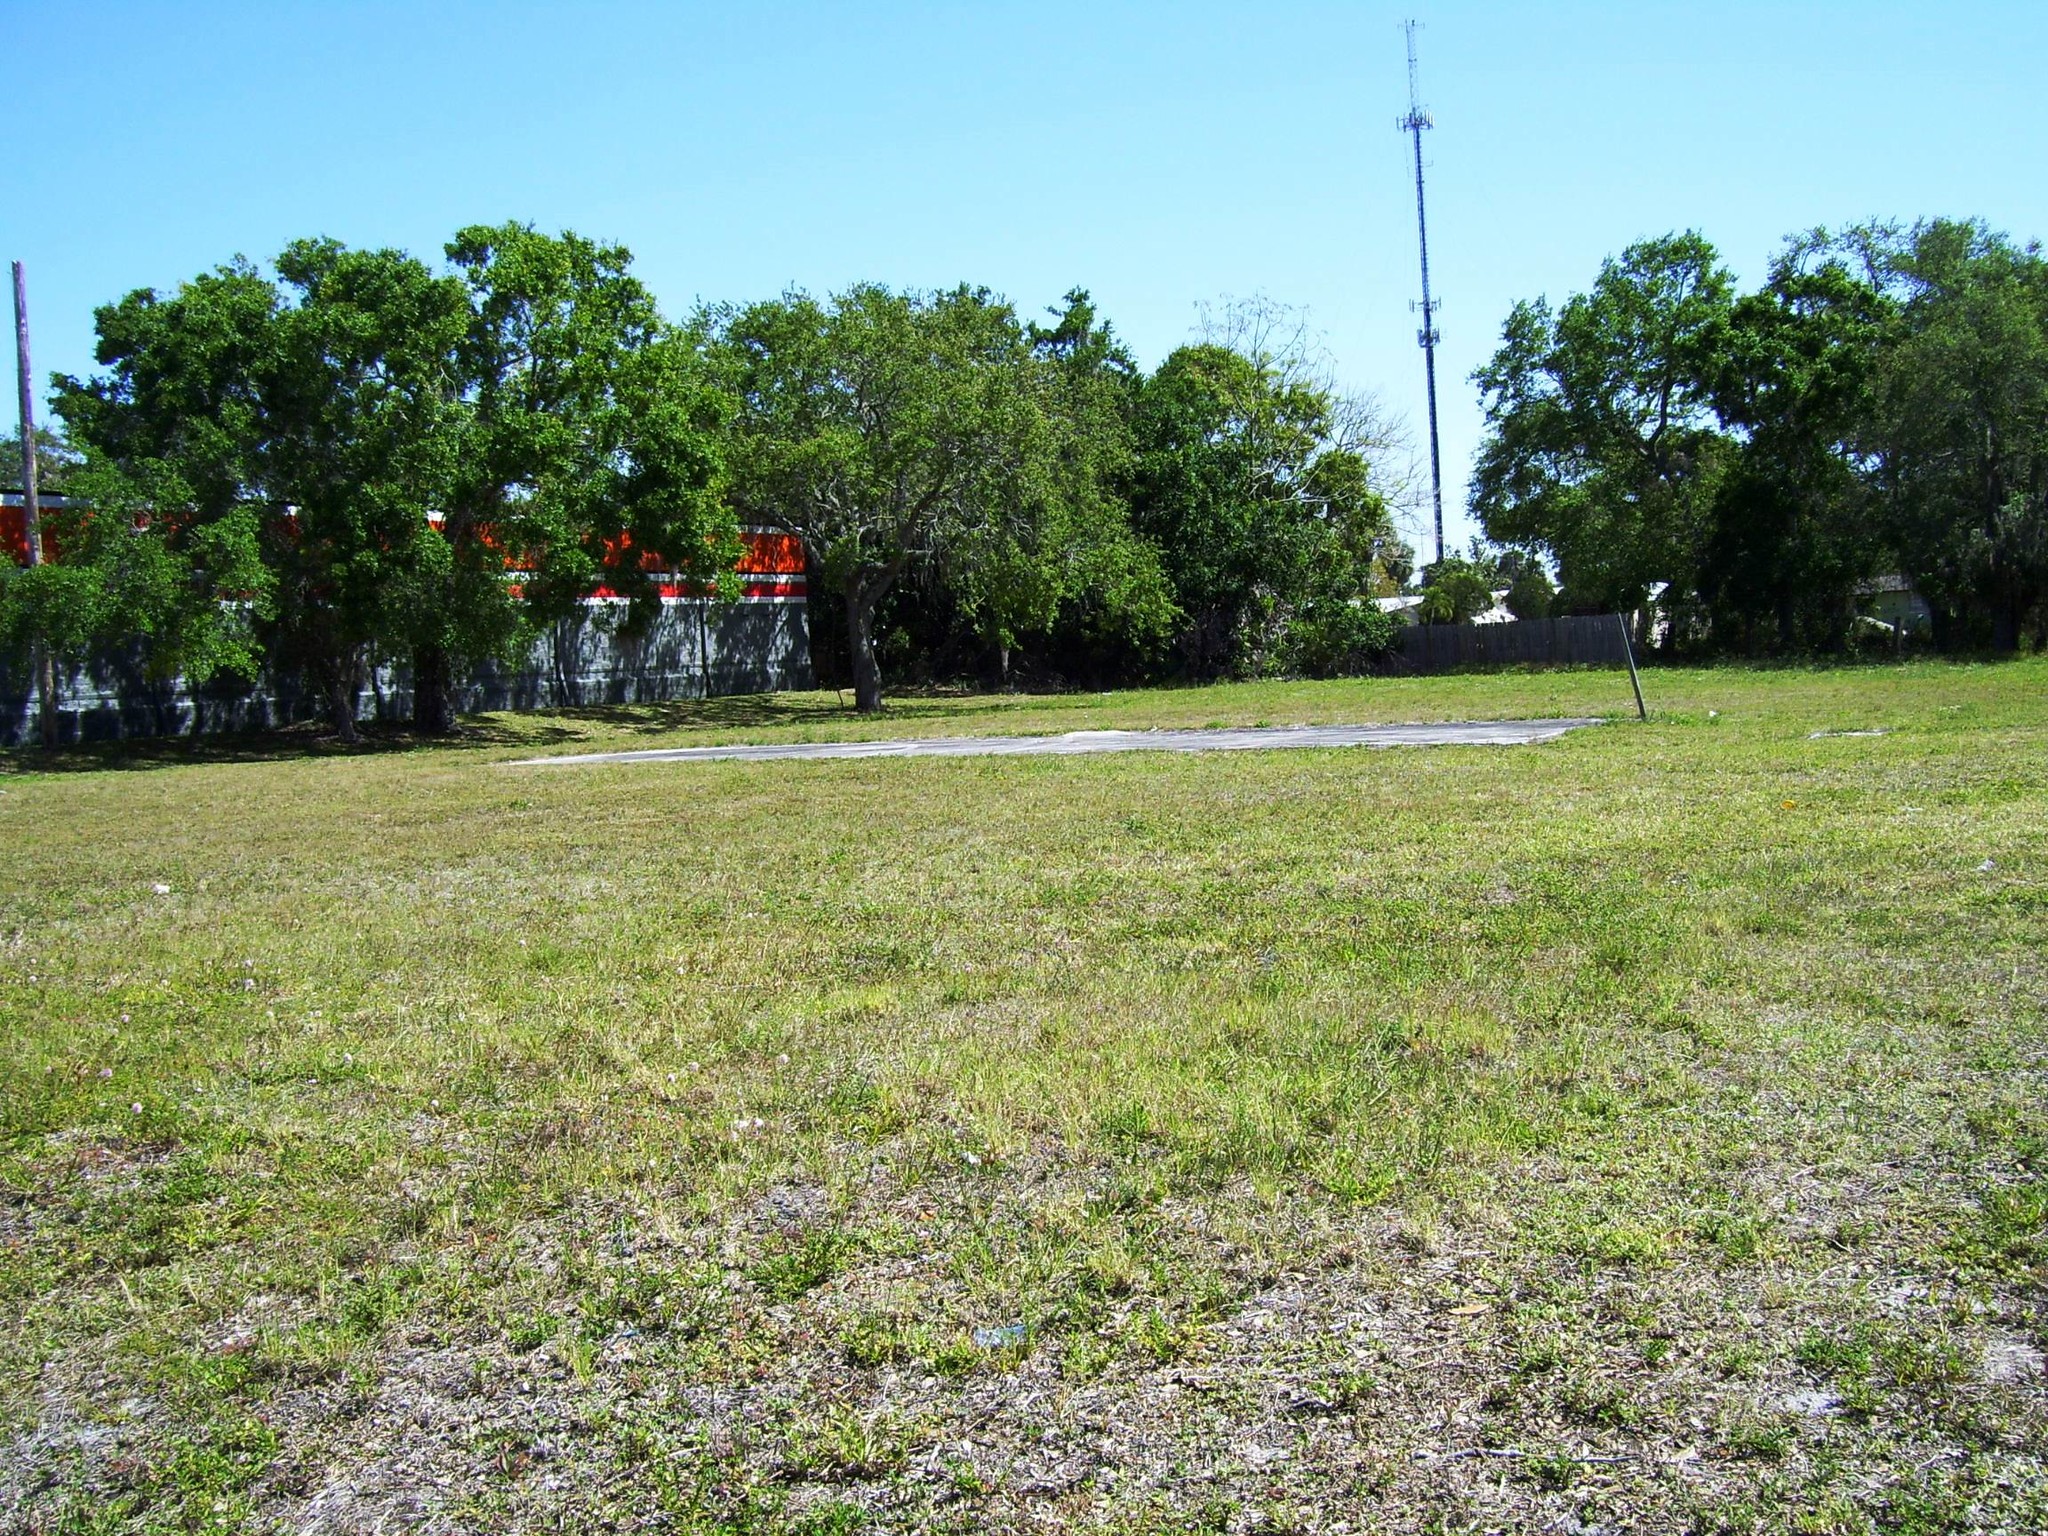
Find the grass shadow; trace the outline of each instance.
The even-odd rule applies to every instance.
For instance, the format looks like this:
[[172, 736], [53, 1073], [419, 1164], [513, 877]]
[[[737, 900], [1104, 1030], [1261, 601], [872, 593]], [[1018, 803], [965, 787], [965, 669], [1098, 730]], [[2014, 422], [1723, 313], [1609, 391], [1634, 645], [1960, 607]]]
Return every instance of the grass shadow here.
[[[850, 691], [736, 695], [644, 703], [553, 707], [544, 712], [549, 719], [581, 723], [629, 735], [658, 735], [693, 730], [724, 730], [802, 727], [859, 720], [916, 720], [957, 717], [976, 708], [999, 709], [1010, 704], [1045, 703], [1044, 695], [981, 694], [968, 689], [935, 689], [892, 692], [880, 714], [862, 717], [854, 710]], [[518, 740], [541, 740], [539, 733]]]
[[365, 722], [355, 743], [343, 743], [324, 721], [260, 730], [65, 743], [50, 751], [31, 745], [0, 750], [0, 775], [128, 770], [135, 771], [187, 766], [279, 762], [303, 759], [377, 756], [421, 749], [456, 750], [574, 743], [581, 733], [560, 726], [537, 724], [525, 730], [489, 716], [466, 717], [454, 732], [438, 735], [421, 733], [399, 724]]

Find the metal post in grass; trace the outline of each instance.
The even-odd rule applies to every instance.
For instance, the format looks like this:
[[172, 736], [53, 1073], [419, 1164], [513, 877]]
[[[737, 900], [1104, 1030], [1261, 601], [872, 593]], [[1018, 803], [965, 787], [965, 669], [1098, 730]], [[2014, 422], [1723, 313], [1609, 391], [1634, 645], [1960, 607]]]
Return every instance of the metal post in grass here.
[[1620, 631], [1632, 686], [1640, 718], [1646, 722], [1647, 714], [1636, 662], [1634, 655], [1627, 616], [1618, 612], [1615, 617]]

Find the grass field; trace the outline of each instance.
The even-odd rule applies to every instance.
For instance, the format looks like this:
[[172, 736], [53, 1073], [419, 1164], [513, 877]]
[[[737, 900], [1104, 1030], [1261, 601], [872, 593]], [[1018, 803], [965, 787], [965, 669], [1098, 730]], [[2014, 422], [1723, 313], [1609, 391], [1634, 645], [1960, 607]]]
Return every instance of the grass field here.
[[[1646, 726], [1617, 674], [1582, 672], [901, 703], [878, 724], [825, 695], [483, 719], [461, 743], [341, 754], [291, 740], [10, 759], [0, 790], [0, 1531], [1368, 1531], [2029, 1532], [2048, 1522], [2048, 662], [1885, 669], [1652, 672]], [[515, 769], [522, 752], [723, 741], [1590, 713], [1616, 723], [1530, 748]]]

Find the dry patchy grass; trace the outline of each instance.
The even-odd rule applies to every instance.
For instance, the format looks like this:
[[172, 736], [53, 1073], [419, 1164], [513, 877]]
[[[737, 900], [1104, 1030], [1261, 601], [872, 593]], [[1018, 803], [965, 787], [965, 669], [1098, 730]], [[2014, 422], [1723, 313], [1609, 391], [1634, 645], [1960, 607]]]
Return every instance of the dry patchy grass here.
[[1651, 674], [1654, 717], [1533, 748], [512, 769], [520, 751], [735, 740], [1624, 712], [1626, 680], [1600, 672], [1224, 688], [1106, 696], [909, 700], [879, 724], [847, 717], [830, 695], [487, 720], [463, 743], [339, 756], [262, 745], [115, 753], [0, 776], [0, 1342], [0, 1527], [25, 1531], [303, 1529], [998, 1530], [2026, 1530], [2044, 1516], [2048, 1117], [2044, 1113], [2048, 664]]

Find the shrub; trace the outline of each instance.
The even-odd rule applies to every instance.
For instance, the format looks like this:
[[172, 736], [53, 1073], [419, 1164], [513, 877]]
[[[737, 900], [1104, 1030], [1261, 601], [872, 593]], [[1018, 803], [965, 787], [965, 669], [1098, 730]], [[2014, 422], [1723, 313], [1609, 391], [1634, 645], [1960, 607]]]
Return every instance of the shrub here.
[[1419, 616], [1427, 623], [1465, 623], [1491, 607], [1493, 599], [1488, 573], [1472, 562], [1452, 557], [1430, 567]]
[[1517, 575], [1510, 586], [1505, 602], [1508, 609], [1518, 620], [1544, 619], [1551, 616], [1555, 600], [1555, 591], [1547, 574], [1539, 567], [1531, 565]]
[[1400, 622], [1363, 599], [1344, 600], [1332, 598], [1308, 602], [1294, 617], [1286, 629], [1283, 645], [1287, 670], [1309, 677], [1322, 678], [1357, 674], [1395, 647]]

